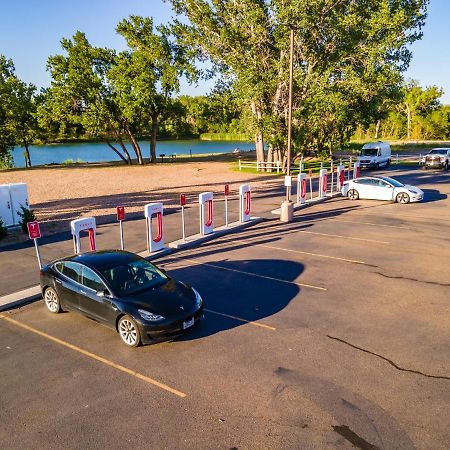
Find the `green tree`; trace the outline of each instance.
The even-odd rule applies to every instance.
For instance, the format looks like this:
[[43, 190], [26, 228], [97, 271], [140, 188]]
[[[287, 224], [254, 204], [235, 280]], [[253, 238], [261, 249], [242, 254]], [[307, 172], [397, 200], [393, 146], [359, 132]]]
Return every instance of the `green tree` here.
[[14, 66], [12, 60], [8, 60], [2, 55], [0, 55], [0, 168], [11, 167], [13, 163], [12, 160], [11, 152], [14, 147], [15, 141], [14, 131], [11, 125], [11, 111], [14, 101], [12, 85], [14, 82]]
[[217, 69], [233, 86], [239, 97], [252, 112], [258, 161], [264, 161], [263, 137], [269, 144], [269, 161], [274, 155], [285, 156], [286, 145], [289, 50], [289, 34], [291, 26], [295, 28], [294, 104], [294, 145], [297, 152], [312, 146], [332, 145], [350, 135], [362, 118], [360, 111], [372, 112], [375, 101], [380, 101], [387, 92], [386, 86], [393, 88], [402, 80], [400, 74], [408, 66], [411, 55], [407, 45], [420, 38], [428, 0], [369, 0], [362, 2], [347, 0], [336, 2], [321, 0], [212, 0], [171, 0], [174, 10], [184, 18], [175, 22], [174, 29], [179, 38], [202, 58], [209, 58]]
[[169, 116], [173, 108], [173, 95], [179, 92], [181, 75], [185, 75], [191, 80], [195, 80], [197, 76], [197, 71], [191, 62], [188, 54], [183, 47], [173, 38], [169, 29], [164, 26], [154, 27], [152, 18], [145, 18], [138, 16], [132, 16], [119, 22], [116, 30], [124, 37], [130, 50], [119, 55], [116, 66], [109, 75], [117, 96], [117, 101], [127, 119], [131, 122], [142, 123], [149, 119], [151, 124], [150, 159], [152, 163], [156, 163], [156, 142], [159, 124], [162, 118]]

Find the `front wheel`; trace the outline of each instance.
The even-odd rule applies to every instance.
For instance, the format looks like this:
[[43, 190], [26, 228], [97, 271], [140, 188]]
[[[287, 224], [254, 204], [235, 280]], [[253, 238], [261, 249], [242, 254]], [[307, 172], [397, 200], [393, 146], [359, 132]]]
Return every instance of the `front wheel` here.
[[126, 315], [121, 317], [118, 324], [118, 331], [121, 338], [123, 342], [127, 345], [131, 347], [138, 347], [141, 342], [140, 332], [138, 327], [136, 323], [131, 316]]
[[386, 164], [386, 168], [389, 168], [391, 163], [391, 161], [389, 158]]
[[53, 288], [49, 287], [45, 290], [44, 295], [44, 300], [47, 307], [49, 311], [55, 314], [62, 312], [62, 310], [58, 294], [57, 293]]
[[406, 204], [410, 202], [410, 198], [408, 194], [404, 192], [400, 192], [402, 193], [397, 194], [396, 199], [397, 202], [402, 204]]
[[350, 189], [352, 190], [349, 190], [347, 195], [350, 200], [358, 200], [359, 198], [359, 192], [354, 189]]

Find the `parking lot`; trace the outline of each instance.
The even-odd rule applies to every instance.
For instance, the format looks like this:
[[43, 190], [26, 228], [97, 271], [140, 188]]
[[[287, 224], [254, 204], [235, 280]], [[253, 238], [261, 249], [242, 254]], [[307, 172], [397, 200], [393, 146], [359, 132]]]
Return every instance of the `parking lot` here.
[[157, 263], [174, 277], [195, 286], [205, 299], [205, 319], [192, 331], [176, 341], [131, 349], [124, 346], [115, 332], [74, 313], [51, 315], [40, 301], [2, 314], [0, 325], [0, 424], [0, 448], [129, 448], [317, 449], [351, 448], [372, 449], [446, 449], [450, 440], [450, 185], [448, 172], [400, 169], [388, 174], [425, 190], [426, 202], [407, 205], [337, 198], [296, 213], [295, 221], [287, 225], [271, 219], [247, 230], [161, 259]]

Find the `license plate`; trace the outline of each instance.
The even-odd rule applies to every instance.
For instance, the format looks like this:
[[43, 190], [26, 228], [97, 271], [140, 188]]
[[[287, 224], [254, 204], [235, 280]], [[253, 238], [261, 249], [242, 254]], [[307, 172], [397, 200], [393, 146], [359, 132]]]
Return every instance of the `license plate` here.
[[184, 322], [183, 323], [183, 329], [186, 329], [194, 325], [194, 316], [193, 318]]

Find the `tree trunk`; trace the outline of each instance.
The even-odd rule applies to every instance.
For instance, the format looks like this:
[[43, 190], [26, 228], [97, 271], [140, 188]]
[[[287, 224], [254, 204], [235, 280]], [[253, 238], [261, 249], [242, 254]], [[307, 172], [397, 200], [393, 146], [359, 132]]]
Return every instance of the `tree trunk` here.
[[410, 139], [411, 129], [411, 110], [408, 104], [406, 102], [405, 104], [407, 116], [407, 137], [408, 141]]
[[127, 165], [128, 163], [128, 162], [126, 158], [108, 141], [106, 141], [107, 145], [123, 160]]
[[375, 131], [375, 139], [378, 139], [379, 137], [379, 133], [381, 124], [381, 120], [378, 120], [376, 124]]
[[255, 142], [257, 162], [265, 162], [264, 145], [264, 140], [262, 131], [259, 129], [262, 116], [261, 110], [257, 107], [255, 102], [253, 100], [251, 103], [251, 110], [258, 122], [258, 130], [255, 136]]
[[132, 161], [129, 153], [121, 137], [118, 132], [113, 133], [116, 135], [118, 141], [121, 148], [126, 158], [127, 162], [127, 164], [131, 165], [132, 163]]
[[151, 132], [150, 153], [150, 163], [155, 163], [157, 162], [156, 153], [156, 141], [158, 129], [158, 114], [153, 114], [152, 117], [152, 128]]
[[26, 163], [27, 167], [31, 167], [31, 160], [30, 156], [29, 145], [27, 141], [24, 141], [24, 144], [26, 156]]
[[144, 165], [144, 163], [141, 150], [139, 145], [134, 136], [128, 128], [127, 126], [126, 131], [129, 136], [134, 150], [138, 161], [138, 164], [143, 165]]

